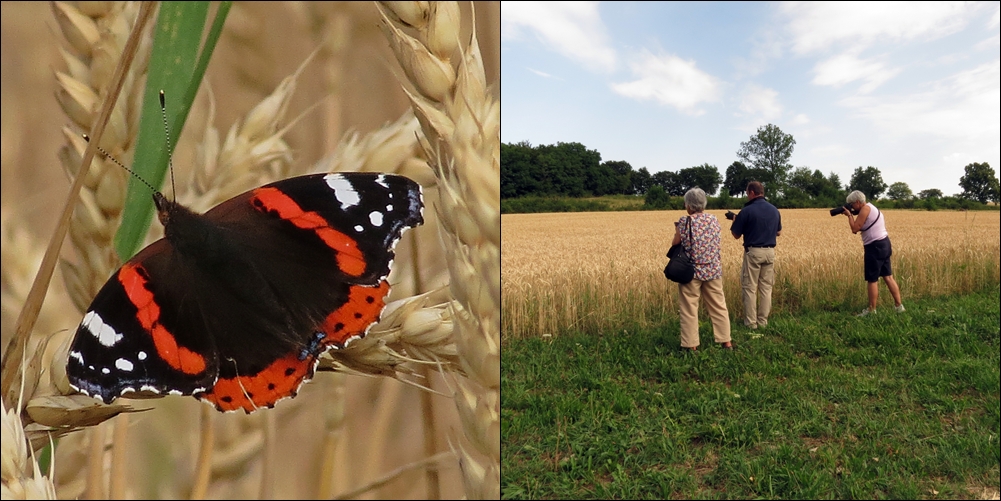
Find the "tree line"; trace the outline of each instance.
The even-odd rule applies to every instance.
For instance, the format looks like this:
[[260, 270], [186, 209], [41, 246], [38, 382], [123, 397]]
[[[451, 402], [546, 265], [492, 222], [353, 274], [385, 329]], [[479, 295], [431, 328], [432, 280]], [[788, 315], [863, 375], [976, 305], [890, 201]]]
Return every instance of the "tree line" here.
[[[649, 204], [660, 205], [696, 186], [713, 196], [718, 190], [722, 199], [743, 195], [748, 181], [757, 180], [765, 184], [767, 197], [779, 207], [815, 207], [840, 205], [849, 191], [861, 190], [869, 200], [887, 199], [901, 202], [906, 207], [906, 202], [918, 200], [932, 201], [949, 198], [939, 189], [922, 190], [915, 195], [904, 182], [885, 183], [878, 168], [873, 166], [857, 167], [846, 185], [834, 172], [824, 175], [821, 171], [804, 167], [793, 167], [789, 162], [796, 143], [794, 138], [771, 123], [759, 128], [736, 152], [737, 159], [726, 168], [724, 177], [715, 165], [704, 164], [673, 171], [662, 171], [651, 174], [645, 166], [635, 171], [626, 160], [602, 161], [600, 153], [576, 142], [533, 146], [525, 141], [513, 144], [501, 143], [501, 199], [524, 197], [582, 197], [612, 195], [644, 196]], [[968, 163], [959, 184], [964, 190], [952, 198], [982, 203], [999, 202], [999, 180], [988, 163]]]

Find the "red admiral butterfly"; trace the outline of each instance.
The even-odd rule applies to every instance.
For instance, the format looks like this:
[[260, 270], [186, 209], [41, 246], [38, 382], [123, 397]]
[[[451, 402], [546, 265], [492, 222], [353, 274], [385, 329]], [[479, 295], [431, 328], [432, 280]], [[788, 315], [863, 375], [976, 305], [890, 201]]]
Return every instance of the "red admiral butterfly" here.
[[228, 200], [200, 215], [156, 192], [153, 196], [166, 235], [126, 262], [98, 292], [78, 328], [69, 353], [67, 372], [72, 388], [108, 403], [131, 391], [191, 395], [214, 404], [221, 412], [242, 409], [248, 413], [295, 395], [301, 384], [312, 376], [320, 355], [329, 348], [342, 348], [365, 333], [380, 317], [389, 288], [387, 280], [397, 242], [406, 229], [423, 224], [421, 187], [414, 181], [400, 175], [365, 173], [336, 173], [300, 176], [271, 183]]

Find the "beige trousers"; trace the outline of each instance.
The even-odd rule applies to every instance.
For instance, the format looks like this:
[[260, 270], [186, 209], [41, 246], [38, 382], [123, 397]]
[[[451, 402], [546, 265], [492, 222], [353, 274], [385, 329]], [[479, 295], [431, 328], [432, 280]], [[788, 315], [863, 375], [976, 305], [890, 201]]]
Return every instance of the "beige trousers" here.
[[729, 316], [722, 285], [722, 279], [703, 281], [693, 279], [689, 284], [679, 284], [680, 335], [682, 347], [689, 348], [698, 346], [700, 342], [698, 330], [698, 307], [701, 296], [704, 302], [712, 323], [715, 342], [722, 343], [731, 341]]
[[774, 265], [775, 257], [774, 248], [757, 248], [751, 247], [744, 253], [741, 274], [742, 293], [744, 312], [744, 325], [754, 328], [766, 326], [771, 307], [771, 294], [774, 282]]

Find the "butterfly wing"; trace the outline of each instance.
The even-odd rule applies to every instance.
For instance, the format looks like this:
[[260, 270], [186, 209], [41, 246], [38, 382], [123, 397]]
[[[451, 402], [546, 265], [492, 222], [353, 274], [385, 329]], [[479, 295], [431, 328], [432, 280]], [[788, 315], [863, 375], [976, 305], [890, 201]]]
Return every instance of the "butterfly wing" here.
[[165, 296], [158, 285], [169, 269], [176, 269], [176, 255], [168, 241], [162, 239], [153, 243], [120, 268], [98, 292], [84, 316], [71, 345], [67, 367], [67, 374], [71, 385], [79, 391], [108, 403], [124, 394], [135, 392], [167, 393], [188, 395], [208, 389], [214, 384], [218, 371], [218, 363], [213, 338], [200, 329], [164, 322], [165, 318], [184, 312], [184, 304], [175, 305], [171, 294]]
[[[387, 280], [397, 241], [406, 229], [423, 223], [421, 186], [406, 177], [371, 173], [340, 173], [303, 176], [275, 182], [230, 199], [204, 215], [224, 230], [247, 259], [219, 283], [242, 283], [233, 289], [254, 291], [251, 302], [269, 321], [256, 322], [252, 328], [281, 341], [246, 343], [245, 332], [221, 330], [214, 333], [221, 360], [219, 381], [204, 397], [222, 408], [253, 408], [272, 405], [277, 398], [294, 394], [303, 379], [311, 377], [317, 356], [329, 347], [344, 347], [351, 339], [362, 336], [379, 319], [389, 287]], [[275, 361], [266, 367], [240, 367], [240, 362], [254, 358], [248, 349], [278, 344], [283, 350], [269, 349], [267, 360]]]

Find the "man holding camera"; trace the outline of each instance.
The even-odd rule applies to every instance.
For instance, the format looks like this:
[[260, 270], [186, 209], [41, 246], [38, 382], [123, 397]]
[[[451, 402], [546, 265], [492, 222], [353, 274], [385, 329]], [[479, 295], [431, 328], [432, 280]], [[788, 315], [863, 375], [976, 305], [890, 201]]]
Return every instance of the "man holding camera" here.
[[[846, 198], [846, 204], [840, 211], [847, 216], [853, 235], [861, 232], [864, 249], [864, 276], [866, 280], [869, 306], [857, 316], [864, 316], [875, 313], [878, 296], [878, 278], [882, 277], [894, 301], [896, 312], [906, 311], [901, 301], [900, 290], [892, 275], [890, 260], [892, 249], [881, 211], [872, 204], [866, 202], [865, 193], [855, 189]], [[836, 209], [832, 209], [833, 216]]]
[[744, 311], [744, 325], [752, 329], [766, 326], [771, 307], [771, 293], [774, 282], [774, 268], [776, 237], [781, 234], [781, 218], [778, 209], [764, 198], [764, 188], [761, 182], [752, 181], [747, 184], [746, 193], [749, 200], [733, 219], [731, 232], [735, 239], [744, 238], [744, 252], [741, 273], [741, 280]]

